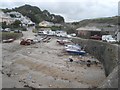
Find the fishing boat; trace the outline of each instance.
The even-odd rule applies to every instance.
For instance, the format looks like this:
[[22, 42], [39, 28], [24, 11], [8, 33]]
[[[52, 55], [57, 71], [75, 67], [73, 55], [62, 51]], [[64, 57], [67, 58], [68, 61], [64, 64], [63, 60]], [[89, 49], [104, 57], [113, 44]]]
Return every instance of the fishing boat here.
[[86, 52], [82, 50], [71, 49], [67, 48], [69, 49], [66, 49], [66, 53], [67, 52], [71, 54], [82, 55], [86, 54]]

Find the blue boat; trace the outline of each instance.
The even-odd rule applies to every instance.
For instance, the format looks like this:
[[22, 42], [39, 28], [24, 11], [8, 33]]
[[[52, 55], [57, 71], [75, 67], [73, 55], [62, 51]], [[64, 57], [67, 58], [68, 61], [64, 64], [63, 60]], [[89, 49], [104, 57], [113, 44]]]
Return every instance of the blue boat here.
[[67, 52], [71, 54], [82, 55], [86, 54], [86, 52], [82, 50], [69, 49], [66, 49], [66, 53]]

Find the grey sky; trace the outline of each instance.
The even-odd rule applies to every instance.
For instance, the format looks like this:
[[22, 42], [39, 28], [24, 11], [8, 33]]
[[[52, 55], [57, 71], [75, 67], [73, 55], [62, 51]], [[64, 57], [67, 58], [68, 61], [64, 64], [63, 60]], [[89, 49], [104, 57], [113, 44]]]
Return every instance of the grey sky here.
[[118, 15], [118, 1], [120, 0], [32, 0], [34, 1], [30, 0], [3, 0], [5, 1], [1, 0], [0, 1], [0, 8], [12, 8], [20, 6], [25, 4], [29, 4], [35, 6], [37, 6], [42, 10], [46, 9], [47, 10], [51, 13], [58, 14], [58, 15], [62, 15], [65, 19], [66, 22], [76, 21], [80, 21], [81, 20], [90, 18], [105, 17]]

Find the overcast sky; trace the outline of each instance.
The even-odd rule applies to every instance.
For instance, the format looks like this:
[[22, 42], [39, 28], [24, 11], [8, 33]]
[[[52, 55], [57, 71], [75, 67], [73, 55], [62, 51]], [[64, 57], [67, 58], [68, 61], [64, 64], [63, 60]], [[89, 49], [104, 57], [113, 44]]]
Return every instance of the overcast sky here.
[[114, 16], [118, 15], [118, 3], [120, 0], [0, 0], [0, 8], [11, 8], [18, 7], [23, 5], [28, 4], [35, 6], [38, 6], [41, 10], [45, 10], [45, 9], [49, 11], [51, 13], [52, 13], [63, 16], [64, 17], [66, 22], [79, 21], [85, 19], [93, 18], [104, 17]]

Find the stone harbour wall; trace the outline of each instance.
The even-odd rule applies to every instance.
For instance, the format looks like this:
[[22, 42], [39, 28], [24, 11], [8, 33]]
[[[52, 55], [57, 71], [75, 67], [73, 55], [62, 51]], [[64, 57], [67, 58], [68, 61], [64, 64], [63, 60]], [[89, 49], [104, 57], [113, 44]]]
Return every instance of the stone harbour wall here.
[[120, 67], [120, 54], [119, 56], [120, 52], [120, 45], [112, 44], [105, 42], [95, 40], [76, 38], [72, 38], [72, 41], [77, 44], [80, 44], [86, 51], [88, 53], [92, 55], [96, 58], [103, 64], [105, 72], [106, 77], [108, 77], [97, 87], [102, 89], [101, 90], [103, 89], [101, 88], [114, 88], [114, 90], [118, 90], [118, 89], [120, 85], [119, 85], [120, 83], [118, 83], [119, 81], [120, 72], [119, 67], [120, 69], [119, 65]]
[[114, 44], [112, 44], [100, 41], [89, 39], [90, 40], [86, 39], [76, 38], [72, 38], [72, 40], [73, 42], [81, 45], [86, 51], [87, 52], [92, 55], [96, 58], [103, 64], [105, 72], [105, 75], [108, 76], [118, 64], [117, 64], [119, 60], [118, 59], [118, 51], [119, 53], [118, 49], [120, 48], [118, 45]]

